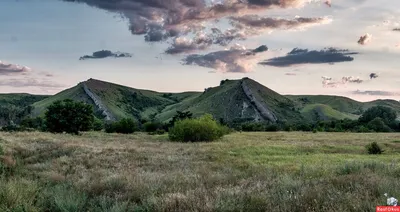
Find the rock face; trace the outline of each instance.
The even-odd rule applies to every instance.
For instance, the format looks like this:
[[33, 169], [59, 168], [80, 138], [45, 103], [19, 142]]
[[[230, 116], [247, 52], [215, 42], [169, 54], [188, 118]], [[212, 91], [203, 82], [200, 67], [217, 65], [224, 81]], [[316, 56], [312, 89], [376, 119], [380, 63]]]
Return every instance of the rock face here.
[[245, 94], [250, 102], [254, 103], [254, 105], [261, 116], [262, 117], [266, 120], [268, 120], [274, 123], [276, 123], [278, 119], [277, 118], [273, 113], [273, 112], [269, 110], [267, 105], [263, 102], [258, 100], [253, 93], [251, 89], [247, 86], [245, 81], [243, 79], [241, 82], [241, 86]]
[[85, 92], [92, 100], [96, 106], [102, 113], [105, 117], [105, 120], [108, 121], [114, 121], [116, 120], [114, 116], [109, 112], [105, 105], [101, 102], [100, 98], [99, 98], [93, 93], [92, 93], [85, 83], [81, 83], [83, 84], [83, 88]]

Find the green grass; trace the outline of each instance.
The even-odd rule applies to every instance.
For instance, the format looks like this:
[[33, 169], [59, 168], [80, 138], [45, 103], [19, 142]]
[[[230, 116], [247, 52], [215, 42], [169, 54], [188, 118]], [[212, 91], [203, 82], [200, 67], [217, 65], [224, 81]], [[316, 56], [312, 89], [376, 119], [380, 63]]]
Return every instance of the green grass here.
[[359, 116], [352, 114], [348, 114], [338, 111], [327, 105], [319, 104], [310, 104], [308, 105], [307, 105], [300, 111], [302, 115], [312, 121], [316, 121], [316, 115], [317, 113], [321, 121], [322, 120], [336, 120], [349, 119], [354, 120], [358, 118]]
[[360, 115], [364, 111], [372, 107], [377, 106], [385, 106], [389, 107], [393, 109], [398, 113], [400, 113], [400, 102], [393, 100], [377, 100], [369, 102], [359, 102], [349, 98], [345, 97], [338, 96], [318, 95], [286, 95], [287, 98], [291, 99], [299, 104], [300, 107], [304, 107], [311, 104], [322, 104], [330, 107], [335, 110], [336, 110], [345, 114], [349, 114]]
[[[106, 134], [91, 132], [78, 136], [32, 132], [30, 133], [0, 133], [0, 144], [4, 149], [5, 154], [11, 155], [17, 162], [14, 174], [0, 177], [0, 211], [7, 211], [254, 211], [374, 211], [376, 205], [384, 205], [386, 201], [385, 193], [400, 198], [400, 153], [399, 134], [305, 133], [298, 132], [256, 133], [236, 133], [228, 135], [216, 142], [202, 143], [177, 143], [168, 141], [168, 135], [152, 136], [140, 133], [129, 135]], [[381, 155], [368, 155], [364, 146], [373, 141], [377, 142], [386, 151]]]

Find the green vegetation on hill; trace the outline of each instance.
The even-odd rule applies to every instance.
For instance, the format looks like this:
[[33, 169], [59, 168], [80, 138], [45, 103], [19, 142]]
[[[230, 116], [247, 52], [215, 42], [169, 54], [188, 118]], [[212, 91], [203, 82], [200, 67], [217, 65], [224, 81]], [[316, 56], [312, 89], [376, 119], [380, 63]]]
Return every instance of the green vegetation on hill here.
[[[114, 120], [119, 120], [125, 118], [135, 119], [140, 124], [149, 121], [157, 121], [163, 123], [168, 123], [177, 111], [190, 111], [196, 118], [208, 113], [223, 123], [242, 123], [255, 121], [276, 123], [295, 123], [314, 122], [319, 120], [330, 121], [328, 120], [356, 119], [366, 110], [375, 106], [388, 106], [400, 114], [400, 102], [393, 100], [380, 100], [362, 103], [345, 97], [320, 95], [291, 95], [283, 96], [251, 79], [244, 78], [239, 80], [222, 80], [219, 86], [208, 88], [203, 92], [166, 93], [137, 89], [93, 79], [80, 83], [76, 86], [49, 97], [34, 97], [37, 102], [32, 100], [33, 116], [43, 116], [46, 109], [50, 104], [58, 100], [70, 99], [87, 103], [93, 105], [98, 119], [108, 118], [107, 114]], [[0, 95], [0, 107], [2, 103]]]
[[328, 105], [320, 104], [308, 104], [301, 110], [301, 114], [308, 119], [308, 121], [314, 122], [317, 121], [339, 120], [346, 119], [351, 119], [353, 120], [358, 118], [358, 116], [353, 114], [347, 114], [334, 109]]
[[[385, 106], [390, 108], [400, 114], [400, 102], [393, 100], [377, 100], [369, 102], [359, 102], [346, 97], [335, 96], [321, 95], [285, 95], [290, 99], [296, 102], [297, 107], [301, 108], [302, 113], [307, 119], [312, 119], [316, 108], [317, 107], [321, 116], [327, 118], [331, 120], [336, 120], [345, 118], [354, 119], [358, 118], [363, 112], [372, 107], [379, 106]], [[309, 112], [313, 110], [310, 114]]]
[[17, 94], [0, 94], [0, 126], [9, 124], [11, 121], [17, 123], [25, 116], [30, 114], [32, 109], [33, 108], [29, 106], [35, 102], [42, 100], [48, 97], [49, 96], [42, 95], [20, 94], [15, 93]]

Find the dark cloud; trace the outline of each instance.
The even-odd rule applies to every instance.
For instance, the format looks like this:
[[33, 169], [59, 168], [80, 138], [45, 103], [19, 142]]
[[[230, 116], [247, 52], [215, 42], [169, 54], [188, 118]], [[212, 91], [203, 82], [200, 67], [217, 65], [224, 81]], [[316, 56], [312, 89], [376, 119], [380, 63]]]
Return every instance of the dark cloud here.
[[79, 58], [79, 60], [92, 59], [103, 59], [109, 57], [119, 58], [122, 57], [132, 57], [132, 55], [128, 53], [124, 53], [116, 52], [115, 53], [108, 50], [103, 50], [95, 52], [91, 55], [86, 55]]
[[[224, 46], [226, 46], [234, 40], [245, 40], [248, 36], [259, 35], [263, 30], [270, 29], [286, 29], [300, 27], [304, 27], [308, 25], [323, 23], [327, 19], [321, 18], [298, 18], [291, 20], [268, 18], [263, 18], [256, 15], [245, 15], [247, 16], [235, 17], [231, 17], [231, 23], [234, 27], [234, 28], [223, 31], [217, 28], [211, 28], [211, 33], [207, 34], [203, 33], [198, 33], [194, 38], [178, 37], [174, 39], [170, 47], [166, 51], [167, 54], [189, 53], [198, 50], [203, 50], [209, 47], [213, 44]], [[163, 39], [163, 34], [159, 33], [156, 37], [159, 39]]]
[[238, 14], [253, 14], [258, 11], [262, 11], [269, 8], [278, 7], [282, 8], [297, 7], [301, 7], [310, 0], [230, 0], [224, 0], [216, 4], [211, 4], [206, 0], [64, 0], [62, 1], [82, 3], [109, 11], [119, 13], [128, 19], [130, 24], [130, 31], [136, 35], [145, 35], [145, 40], [151, 42], [167, 40], [167, 38], [180, 36], [192, 32], [198, 32], [198, 27], [201, 27], [202, 22], [216, 20], [226, 17], [234, 16]]
[[183, 65], [196, 65], [200, 66], [214, 69], [223, 72], [228, 72], [243, 73], [250, 72], [258, 59], [257, 55], [268, 50], [267, 46], [261, 46], [255, 49], [248, 50], [242, 46], [237, 45], [228, 50], [218, 51], [203, 55], [195, 54], [190, 55], [183, 59]]
[[287, 67], [295, 65], [308, 64], [321, 64], [326, 63], [330, 64], [338, 62], [349, 62], [354, 60], [354, 58], [348, 55], [352, 55], [359, 54], [356, 52], [350, 52], [347, 50], [343, 50], [332, 48], [325, 49], [318, 51], [314, 50], [310, 51], [307, 49], [301, 49], [295, 48], [285, 56], [273, 58], [259, 63], [259, 64], [272, 66], [279, 67]]
[[356, 90], [358, 91], [353, 91], [352, 94], [360, 95], [364, 95], [379, 96], [400, 96], [400, 93], [398, 92], [385, 91], [377, 90], [370, 90], [364, 91]]
[[372, 73], [369, 75], [370, 79], [378, 78], [379, 77], [376, 73]]
[[358, 43], [361, 45], [365, 45], [371, 41], [372, 37], [371, 35], [367, 33], [367, 34], [364, 35], [359, 38]]
[[0, 75], [24, 75], [28, 74], [31, 70], [29, 67], [17, 65], [18, 64], [11, 64], [5, 63], [1, 61], [0, 62]]
[[393, 31], [399, 31], [400, 33], [400, 28], [394, 28]]
[[31, 78], [24, 78], [20, 79], [15, 79], [1, 80], [0, 82], [0, 86], [17, 87], [31, 87], [50, 88], [61, 88], [65, 87], [65, 86], [51, 81], [39, 79]]

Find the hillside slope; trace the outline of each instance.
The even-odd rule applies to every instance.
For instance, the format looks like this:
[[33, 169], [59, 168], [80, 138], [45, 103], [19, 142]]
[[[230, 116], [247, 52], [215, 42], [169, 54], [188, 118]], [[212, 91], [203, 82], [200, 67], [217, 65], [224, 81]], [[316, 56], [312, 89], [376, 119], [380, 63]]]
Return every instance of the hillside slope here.
[[34, 103], [33, 115], [43, 115], [46, 108], [56, 100], [71, 99], [85, 102], [94, 106], [97, 117], [107, 120], [118, 120], [122, 118], [133, 118], [137, 120], [147, 120], [154, 119], [164, 122], [168, 121], [179, 111], [190, 111], [196, 117], [209, 113], [219, 120], [226, 122], [264, 121], [273, 123], [280, 122], [294, 122], [342, 119], [347, 118], [356, 120], [362, 112], [371, 107], [379, 105], [391, 107], [400, 114], [400, 103], [394, 100], [380, 100], [363, 103], [345, 97], [317, 95], [291, 95], [283, 96], [253, 80], [248, 78], [238, 80], [222, 80], [219, 86], [208, 88], [203, 92], [163, 93], [147, 90], [136, 89], [116, 84], [93, 79], [88, 80], [48, 98], [40, 97], [39, 101]]
[[202, 94], [194, 95], [187, 99], [176, 104], [167, 107], [155, 117], [162, 121], [167, 121], [174, 115], [176, 110], [185, 111], [191, 111], [196, 117], [205, 113], [211, 113], [216, 119], [223, 120], [226, 122], [232, 122], [237, 121], [239, 122], [248, 120], [273, 122], [284, 121], [295, 121], [302, 120], [300, 113], [295, 111], [294, 106], [294, 102], [287, 98], [279, 94], [248, 78], [245, 78], [241, 80], [226, 80], [221, 82], [220, 86], [209, 88], [204, 92]]
[[143, 119], [149, 119], [151, 115], [160, 111], [169, 105], [182, 101], [195, 93], [188, 92], [178, 94], [162, 93], [146, 90], [142, 90], [93, 79], [88, 80], [80, 83], [76, 86], [61, 92], [44, 100], [34, 103], [34, 115], [41, 115], [50, 104], [57, 100], [72, 99], [77, 101], [81, 101], [93, 105], [96, 111], [97, 116], [101, 117], [107, 120], [118, 120], [122, 118], [133, 118], [138, 120]]
[[302, 108], [303, 112], [305, 108], [310, 108], [310, 105], [325, 105], [338, 112], [337, 115], [331, 118], [337, 119], [341, 119], [345, 116], [349, 115], [356, 118], [360, 115], [366, 110], [372, 107], [377, 106], [384, 106], [389, 107], [396, 111], [400, 115], [400, 102], [393, 100], [377, 100], [369, 102], [359, 102], [349, 98], [345, 97], [338, 96], [320, 95], [287, 95], [285, 96], [297, 103], [298, 107]]

